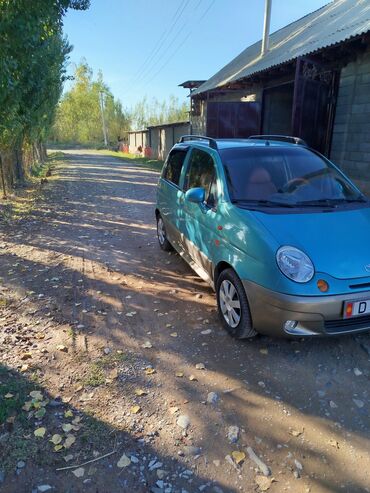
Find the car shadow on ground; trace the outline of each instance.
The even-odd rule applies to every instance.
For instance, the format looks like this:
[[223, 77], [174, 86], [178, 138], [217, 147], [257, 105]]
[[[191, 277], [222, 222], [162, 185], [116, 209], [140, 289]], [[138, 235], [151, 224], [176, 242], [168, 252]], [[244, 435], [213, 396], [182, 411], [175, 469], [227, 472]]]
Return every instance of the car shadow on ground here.
[[[89, 164], [91, 156], [69, 157], [72, 166], [61, 171], [61, 178], [51, 189], [60, 201], [47, 197], [34, 216], [3, 237], [9, 250], [1, 255], [0, 273], [7, 288], [26, 294], [37, 305], [39, 317], [46, 321], [52, 305], [55, 322], [71, 325], [76, 338], [90, 337], [94, 342], [145, 356], [145, 361], [157, 369], [158, 384], [168, 389], [176, 405], [190, 399], [192, 419], [201, 443], [218, 443], [210, 453], [210, 459], [222, 459], [232, 450], [225, 439], [225, 430], [236, 423], [242, 430], [238, 449], [250, 444], [268, 463], [275, 475], [280, 468], [286, 471], [278, 481], [292, 481], [296, 460], [305, 466], [299, 475], [310, 477], [310, 482], [321, 491], [365, 491], [367, 473], [348, 465], [353, 464], [352, 449], [365, 458], [369, 447], [370, 429], [367, 404], [359, 408], [352, 400], [368, 401], [368, 371], [356, 378], [353, 368], [368, 368], [369, 336], [287, 341], [261, 337], [253, 341], [233, 341], [220, 328], [216, 315], [213, 292], [197, 278], [177, 255], [161, 252], [156, 245], [153, 216], [156, 173], [98, 156], [94, 165]], [[196, 381], [185, 378], [173, 379], [180, 368], [187, 376], [199, 361], [205, 362], [206, 370], [196, 373]], [[203, 405], [209, 389], [221, 396], [216, 406]], [[143, 350], [142, 346], [148, 339], [153, 340], [154, 351]], [[224, 491], [233, 491], [231, 481], [221, 485]], [[149, 384], [144, 376], [134, 384], [144, 386]], [[156, 402], [154, 399], [149, 412], [155, 412]], [[155, 446], [151, 445], [151, 454], [159, 454]], [[244, 466], [242, 472], [247, 476], [252, 473]], [[12, 378], [22, 378], [19, 373], [11, 373]], [[199, 482], [207, 483], [208, 477], [200, 477]], [[110, 436], [110, 430], [105, 428], [103, 435]], [[212, 331], [206, 336], [201, 332], [208, 329]], [[169, 334], [176, 329], [176, 338]], [[96, 394], [105, 393], [98, 388]]]

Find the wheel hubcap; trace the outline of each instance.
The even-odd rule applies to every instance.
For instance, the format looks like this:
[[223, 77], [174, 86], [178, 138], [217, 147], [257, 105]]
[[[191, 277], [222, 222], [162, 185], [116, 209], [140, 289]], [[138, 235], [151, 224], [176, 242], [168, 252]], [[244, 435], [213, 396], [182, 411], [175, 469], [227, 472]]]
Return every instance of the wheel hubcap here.
[[157, 229], [158, 237], [160, 243], [162, 246], [165, 240], [166, 239], [165, 234], [164, 224], [162, 218], [159, 218], [157, 225]]
[[228, 280], [224, 280], [221, 284], [219, 293], [220, 303], [221, 310], [224, 318], [228, 324], [232, 328], [236, 328], [240, 321], [241, 315], [241, 307], [239, 297], [236, 289], [232, 283]]

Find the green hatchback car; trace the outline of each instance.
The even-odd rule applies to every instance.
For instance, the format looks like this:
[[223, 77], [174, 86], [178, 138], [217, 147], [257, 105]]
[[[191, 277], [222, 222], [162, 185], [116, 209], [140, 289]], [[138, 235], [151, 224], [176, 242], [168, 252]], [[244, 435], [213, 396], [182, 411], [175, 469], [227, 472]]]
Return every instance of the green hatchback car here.
[[259, 333], [270, 335], [301, 336], [334, 335], [370, 330], [370, 202], [334, 164], [297, 138], [281, 136], [256, 136], [241, 140], [217, 140], [201, 136], [184, 136], [172, 149], [164, 165], [158, 186], [156, 211], [158, 241], [163, 251], [175, 248], [197, 273], [216, 290], [219, 316], [227, 331], [236, 338], [250, 338]]

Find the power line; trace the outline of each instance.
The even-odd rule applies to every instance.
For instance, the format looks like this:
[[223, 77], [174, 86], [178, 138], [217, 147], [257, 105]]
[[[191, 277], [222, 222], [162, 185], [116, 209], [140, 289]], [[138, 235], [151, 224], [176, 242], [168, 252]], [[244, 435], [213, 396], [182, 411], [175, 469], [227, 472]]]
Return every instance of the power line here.
[[[188, 39], [192, 33], [194, 29], [194, 26], [187, 35], [182, 40], [177, 46], [175, 49], [166, 60], [164, 63], [145, 85], [143, 88], [147, 87], [147, 85], [151, 83], [168, 64], [178, 52], [182, 47]], [[206, 10], [205, 10], [200, 18], [197, 23], [197, 25], [201, 22], [215, 3], [216, 0], [212, 0], [210, 4]], [[202, 0], [200, 0], [198, 4], [198, 6], [199, 6]]]
[[151, 64], [167, 39], [168, 37], [176, 26], [182, 15], [190, 0], [183, 0], [179, 5], [172, 17], [171, 20], [172, 23], [170, 27], [164, 30], [162, 34], [152, 49], [131, 80], [129, 84], [130, 88], [138, 80], [145, 75], [149, 66], [151, 69]]
[[[187, 40], [193, 31], [194, 27], [194, 22], [193, 26], [190, 30], [180, 42], [176, 45], [176, 49], [170, 53], [170, 57], [166, 59], [165, 63], [153, 74], [153, 71], [157, 68], [156, 63], [147, 70], [145, 76], [143, 75], [139, 81], [137, 85], [131, 87], [127, 94], [131, 92], [138, 87], [142, 86], [146, 87], [169, 62], [170, 60], [176, 53], [184, 44]], [[192, 17], [186, 20], [184, 24], [181, 26], [180, 30], [176, 32], [174, 37], [170, 40], [168, 45], [165, 49], [161, 54], [161, 59], [163, 59], [173, 45], [173, 43], [179, 36], [190, 21], [194, 21], [193, 13], [197, 11], [203, 0], [198, 0], [196, 5], [192, 12]], [[203, 13], [201, 17], [196, 24], [198, 24], [205, 16], [213, 5], [216, 0], [213, 0], [207, 9]], [[149, 83], [144, 80], [150, 78]]]

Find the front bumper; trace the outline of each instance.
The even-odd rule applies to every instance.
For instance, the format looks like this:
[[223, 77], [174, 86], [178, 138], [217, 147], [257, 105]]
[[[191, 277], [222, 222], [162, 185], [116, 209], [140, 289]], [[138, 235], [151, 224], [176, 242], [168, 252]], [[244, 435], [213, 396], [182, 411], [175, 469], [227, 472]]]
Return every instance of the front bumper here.
[[[370, 291], [365, 292], [341, 295], [305, 296], [295, 296], [279, 293], [262, 287], [250, 281], [242, 281], [249, 301], [254, 328], [260, 333], [273, 336], [306, 336], [337, 335], [362, 332], [370, 329], [370, 316], [356, 317], [348, 319], [343, 319], [343, 302], [353, 299], [370, 298]], [[296, 327], [284, 328], [284, 323], [289, 320], [298, 322]]]

